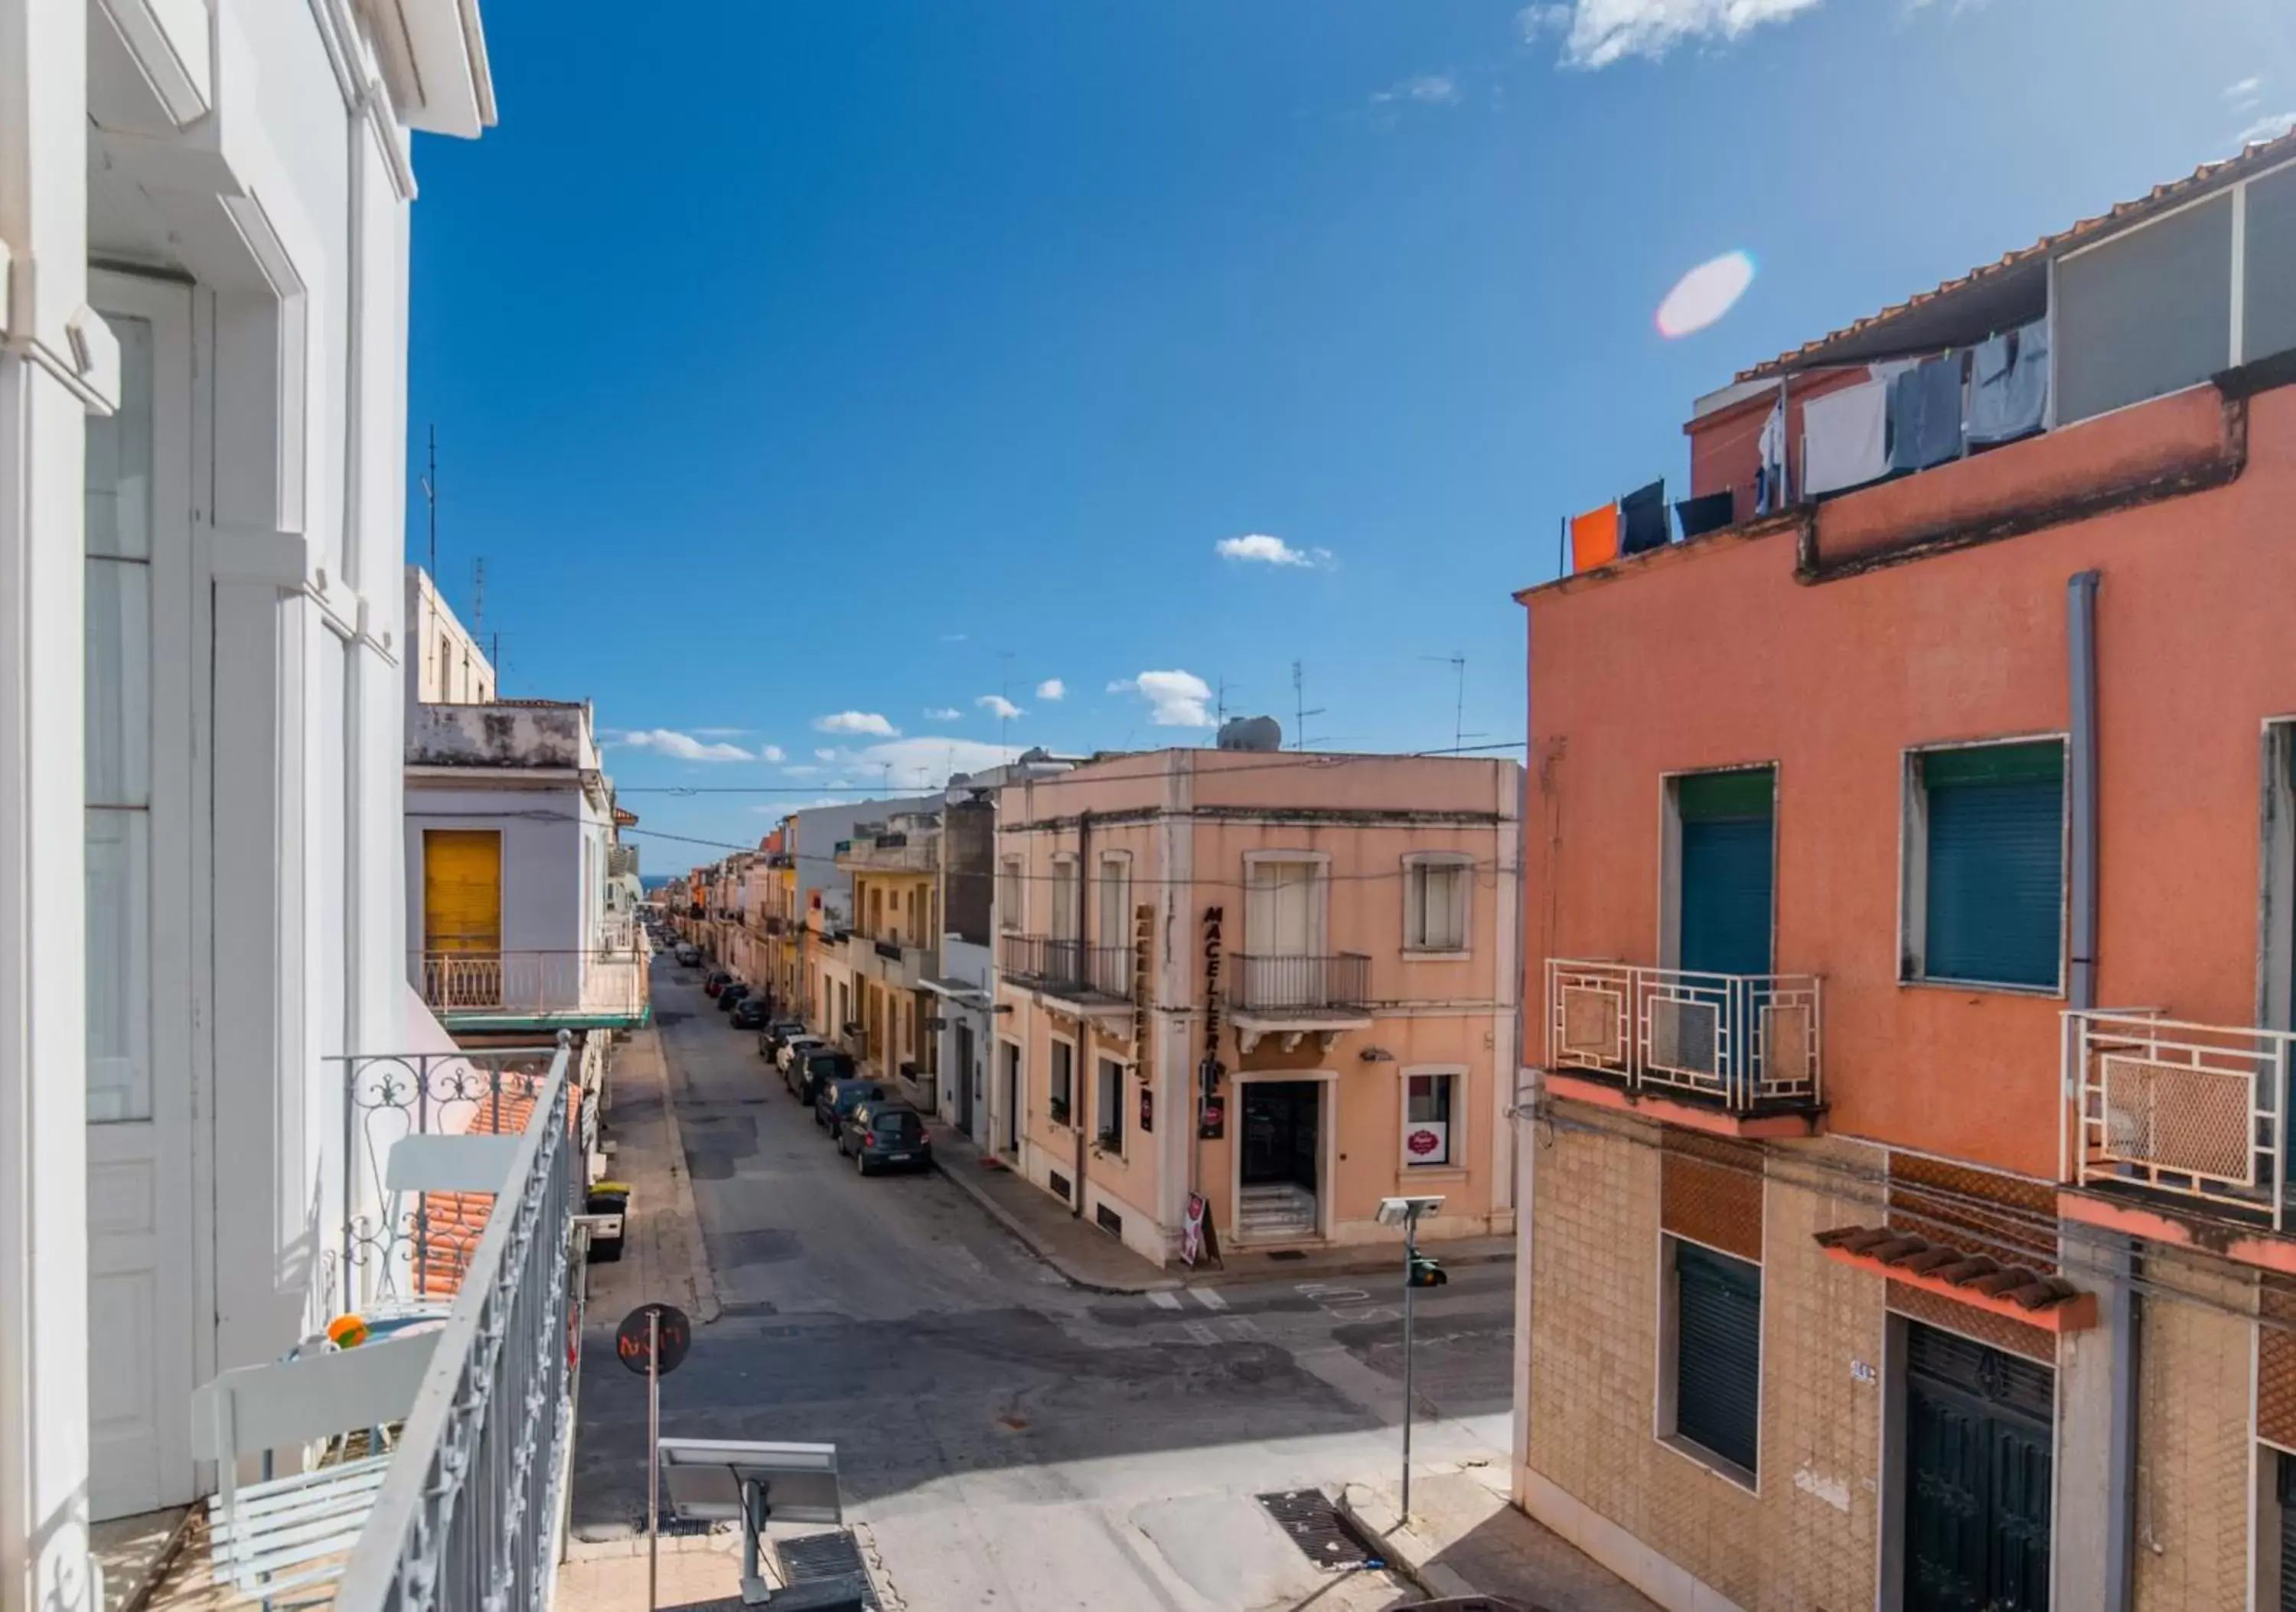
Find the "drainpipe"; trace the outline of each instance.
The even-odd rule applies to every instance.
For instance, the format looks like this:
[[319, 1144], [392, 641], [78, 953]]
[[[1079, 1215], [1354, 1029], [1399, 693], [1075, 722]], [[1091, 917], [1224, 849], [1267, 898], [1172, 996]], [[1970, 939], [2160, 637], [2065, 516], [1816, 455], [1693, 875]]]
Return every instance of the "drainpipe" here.
[[[1090, 925], [1092, 878], [1090, 875], [1090, 812], [1079, 811], [1076, 921], [1078, 970], [1088, 975], [1090, 961], [1086, 938], [1093, 933]], [[1081, 1088], [1094, 1078], [1089, 1024], [1079, 1015], [1078, 1052], [1071, 1069], [1070, 1114], [1072, 1122], [1080, 1121], [1086, 1106]], [[1075, 1125], [1076, 1190], [1071, 1205], [1072, 1218], [1082, 1218], [1086, 1196], [1087, 1157], [1087, 1128], [1083, 1123]]]
[[[2097, 900], [2099, 878], [2097, 692], [2095, 601], [2101, 573], [2092, 569], [2069, 578], [2067, 604], [2070, 709], [2070, 942], [2068, 1003], [2074, 1011], [2096, 1006]], [[2112, 1280], [2105, 1304], [2111, 1351], [2104, 1585], [2106, 1612], [2127, 1612], [2132, 1608], [2140, 1315], [2134, 1283], [2140, 1271], [2140, 1245], [2132, 1239], [2109, 1254]]]

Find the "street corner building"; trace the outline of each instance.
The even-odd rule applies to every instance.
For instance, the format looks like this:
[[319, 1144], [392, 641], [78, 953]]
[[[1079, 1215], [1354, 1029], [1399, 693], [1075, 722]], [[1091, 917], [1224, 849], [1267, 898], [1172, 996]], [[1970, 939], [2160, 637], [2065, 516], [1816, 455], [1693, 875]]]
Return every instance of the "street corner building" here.
[[0, 1606], [76, 1612], [144, 1595], [155, 1564], [216, 1604], [331, 1596], [338, 1606], [547, 1604], [570, 1435], [582, 1123], [600, 1057], [556, 1032], [483, 1054], [461, 1048], [422, 999], [409, 943], [402, 790], [411, 712], [491, 695], [490, 682], [414, 663], [435, 594], [403, 572], [408, 251], [419, 132], [475, 138], [496, 117], [478, 9], [465, 0], [273, 6], [0, 0]]
[[1504, 1234], [1513, 1229], [1511, 1102], [1517, 1060], [1517, 833], [1522, 772], [1511, 760], [1284, 753], [1269, 749], [1177, 749], [1095, 758], [1056, 775], [1009, 781], [996, 792], [993, 1023], [974, 1133], [1006, 1164], [1151, 1261], [1168, 1265], [1223, 1254], [1393, 1240], [1375, 1219], [1381, 1198], [1406, 1193], [1442, 1196], [1423, 1238]]
[[2136, 1608], [2171, 1612], [2296, 1607], [2296, 1220], [2288, 1123], [2296, 1008], [2296, 660], [2286, 652], [2296, 543], [2296, 137], [2213, 166], [1751, 371], [1694, 407], [1685, 536], [1528, 588], [1529, 731], [1522, 923], [1531, 988], [1521, 1139], [1517, 1503], [1667, 1608]]

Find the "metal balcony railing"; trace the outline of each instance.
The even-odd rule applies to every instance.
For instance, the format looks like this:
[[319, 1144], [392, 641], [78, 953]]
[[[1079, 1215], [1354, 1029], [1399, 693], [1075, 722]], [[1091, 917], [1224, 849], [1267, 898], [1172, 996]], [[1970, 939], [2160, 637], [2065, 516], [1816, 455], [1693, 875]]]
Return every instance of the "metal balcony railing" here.
[[2246, 1026], [2218, 1026], [2167, 1019], [2148, 1010], [2066, 1011], [2063, 1082], [2073, 1106], [2063, 1176], [2076, 1186], [2136, 1187], [2267, 1217], [2275, 1230], [2284, 1230], [2288, 1220], [2288, 1113], [2292, 1069], [2296, 1067], [2296, 1034]]
[[1233, 954], [1229, 1004], [1235, 1010], [1263, 1013], [1303, 1010], [1364, 1009], [1369, 1004], [1369, 958], [1362, 954], [1343, 953], [1326, 956]]
[[1664, 1088], [1715, 1102], [1732, 1114], [1812, 1106], [1822, 1101], [1821, 982], [1811, 975], [1739, 975], [1570, 959], [1549, 959], [1547, 965], [1550, 1065], [1558, 1071], [1587, 1070], [1611, 1076], [1631, 1088]]
[[417, 954], [415, 975], [424, 1002], [441, 1016], [633, 1016], [642, 1014], [650, 996], [650, 977], [642, 955], [632, 946], [589, 950], [443, 951]]
[[435, 1117], [469, 1105], [472, 1113], [503, 1111], [506, 1082], [515, 1081], [525, 1114], [500, 1193], [489, 1200], [483, 1228], [463, 1266], [426, 1373], [332, 1600], [344, 1612], [402, 1612], [435, 1608], [545, 1608], [552, 1600], [556, 1530], [572, 1427], [572, 1378], [580, 1325], [573, 1222], [582, 1179], [571, 1050], [563, 1038], [541, 1074], [510, 1066], [527, 1053], [470, 1057], [426, 1055], [349, 1059], [352, 1098], [398, 1094], [363, 1111]]
[[1003, 974], [1058, 995], [1075, 997], [1093, 996], [1128, 1001], [1132, 993], [1132, 952], [1128, 947], [1092, 945], [1072, 939], [1009, 933], [999, 937], [999, 964]]

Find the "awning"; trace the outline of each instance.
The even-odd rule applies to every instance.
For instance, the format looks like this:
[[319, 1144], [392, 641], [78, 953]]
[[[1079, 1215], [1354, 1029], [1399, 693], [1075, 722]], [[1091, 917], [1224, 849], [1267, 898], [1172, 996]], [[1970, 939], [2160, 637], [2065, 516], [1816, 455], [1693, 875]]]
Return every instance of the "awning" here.
[[2064, 1332], [2091, 1328], [2098, 1320], [2095, 1298], [2058, 1276], [2021, 1265], [2006, 1265], [1990, 1256], [1892, 1229], [1849, 1226], [1816, 1233], [1814, 1238], [1827, 1257], [1944, 1297], [2051, 1331]]
[[963, 1007], [985, 1012], [992, 1006], [992, 999], [985, 988], [969, 982], [949, 979], [926, 977], [919, 980], [918, 988]]

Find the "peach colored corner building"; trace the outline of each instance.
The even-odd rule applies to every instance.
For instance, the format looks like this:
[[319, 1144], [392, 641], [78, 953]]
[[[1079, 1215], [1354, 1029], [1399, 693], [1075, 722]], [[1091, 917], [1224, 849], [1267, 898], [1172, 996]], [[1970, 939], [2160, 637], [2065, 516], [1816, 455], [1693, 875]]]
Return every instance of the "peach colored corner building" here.
[[990, 1070], [995, 1150], [1033, 1181], [1160, 1264], [1183, 1259], [1192, 1194], [1201, 1196], [1222, 1252], [1371, 1241], [1390, 1236], [1374, 1221], [1380, 1198], [1406, 1192], [1444, 1196], [1431, 1238], [1507, 1232], [1513, 1226], [1513, 1076], [1517, 1065], [1517, 834], [1521, 769], [1509, 761], [1179, 749], [1115, 756], [1000, 791], [997, 823], [997, 1025]]
[[[1530, 736], [1523, 920], [1542, 1147], [1526, 1150], [1518, 1352], [1517, 1501], [1668, 1607], [2278, 1608], [2296, 1604], [2280, 1564], [2296, 1556], [2296, 1199], [2289, 1192], [2296, 880], [2296, 141], [2278, 142], [1749, 374], [1690, 423], [1693, 495], [1735, 492], [1736, 524], [1526, 591]], [[2041, 318], [2055, 344], [2052, 391], [2157, 363], [2162, 344], [2125, 356], [2223, 286], [2157, 261], [2224, 224], [2232, 263], [2255, 252], [2226, 350], [2188, 374], [1998, 447], [1755, 518], [1753, 440], [1775, 404], [1866, 380], [1868, 359], [1970, 349], [2004, 328]], [[2123, 270], [2127, 317], [2088, 319], [2080, 298]]]

